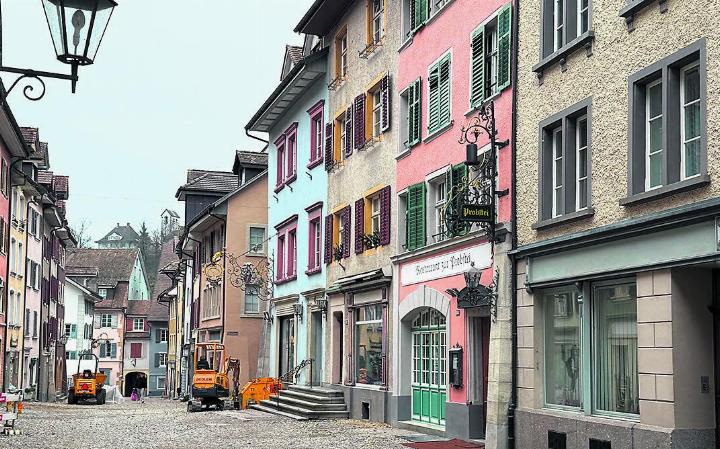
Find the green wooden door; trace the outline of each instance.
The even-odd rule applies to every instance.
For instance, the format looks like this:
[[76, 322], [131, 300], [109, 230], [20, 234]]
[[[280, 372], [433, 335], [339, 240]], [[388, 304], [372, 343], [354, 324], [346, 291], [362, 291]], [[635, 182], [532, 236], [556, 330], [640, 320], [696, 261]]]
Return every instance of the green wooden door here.
[[445, 405], [447, 398], [447, 346], [446, 323], [445, 317], [436, 310], [427, 308], [419, 312], [412, 325], [413, 358], [412, 363], [412, 419], [418, 421], [441, 425], [445, 425]]

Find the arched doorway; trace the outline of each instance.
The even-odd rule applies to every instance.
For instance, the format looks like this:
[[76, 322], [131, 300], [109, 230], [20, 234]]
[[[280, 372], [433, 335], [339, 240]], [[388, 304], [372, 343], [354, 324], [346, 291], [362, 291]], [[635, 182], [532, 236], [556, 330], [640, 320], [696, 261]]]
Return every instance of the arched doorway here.
[[124, 392], [124, 397], [130, 397], [132, 393], [133, 388], [147, 388], [147, 378], [145, 373], [139, 372], [132, 372], [125, 375]]
[[447, 398], [447, 342], [446, 317], [437, 310], [429, 307], [425, 307], [417, 310], [411, 323], [412, 341], [412, 372], [411, 389], [412, 419], [419, 421], [442, 425], [445, 423], [445, 405]]

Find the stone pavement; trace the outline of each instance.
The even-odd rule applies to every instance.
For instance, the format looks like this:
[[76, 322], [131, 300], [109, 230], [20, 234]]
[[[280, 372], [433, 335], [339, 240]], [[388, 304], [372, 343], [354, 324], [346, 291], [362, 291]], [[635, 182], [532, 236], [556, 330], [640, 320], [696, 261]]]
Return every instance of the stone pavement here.
[[328, 448], [339, 449], [406, 448], [401, 443], [408, 443], [414, 433], [390, 427], [384, 424], [350, 420], [328, 421], [298, 421], [253, 410], [239, 411], [234, 410], [187, 413], [185, 403], [159, 399], [148, 399], [144, 404], [129, 402], [100, 406], [85, 404], [80, 405], [27, 403], [18, 425], [24, 431], [24, 435], [9, 437], [0, 436], [0, 448], [120, 448], [124, 449], [177, 448], [258, 448], [317, 449]]

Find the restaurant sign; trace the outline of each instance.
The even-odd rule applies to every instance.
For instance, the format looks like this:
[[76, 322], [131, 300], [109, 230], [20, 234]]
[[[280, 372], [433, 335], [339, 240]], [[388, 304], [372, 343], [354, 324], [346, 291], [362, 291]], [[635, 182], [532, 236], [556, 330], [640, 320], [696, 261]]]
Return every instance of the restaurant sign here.
[[438, 256], [403, 265], [401, 269], [401, 282], [403, 286], [411, 285], [419, 283], [451, 276], [462, 274], [471, 267], [472, 262], [476, 268], [481, 269], [492, 267], [492, 249], [489, 243], [483, 244], [451, 252]]
[[463, 204], [461, 208], [460, 220], [465, 222], [484, 223], [494, 223], [494, 204]]

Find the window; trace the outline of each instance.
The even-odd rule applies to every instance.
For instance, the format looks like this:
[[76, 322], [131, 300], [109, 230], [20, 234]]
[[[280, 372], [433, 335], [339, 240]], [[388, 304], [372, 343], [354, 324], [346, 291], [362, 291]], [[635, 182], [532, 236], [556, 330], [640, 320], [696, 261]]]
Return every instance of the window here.
[[15, 261], [16, 261], [16, 272], [20, 278], [24, 275], [24, 265], [23, 246], [22, 242], [18, 242], [18, 250]]
[[117, 358], [117, 343], [106, 342], [105, 344], [100, 344], [100, 353], [99, 358]]
[[376, 385], [382, 385], [382, 346], [383, 324], [383, 307], [380, 303], [357, 308], [355, 319], [355, 339], [354, 350], [356, 362], [355, 380], [357, 384]]
[[296, 276], [297, 254], [297, 234], [295, 229], [288, 232], [288, 245], [287, 270], [286, 277], [290, 278]]
[[382, 104], [381, 93], [379, 89], [371, 93], [372, 103], [372, 138], [377, 137], [381, 134], [382, 124], [381, 126], [382, 114]]
[[421, 79], [419, 78], [408, 86], [401, 94], [401, 136], [404, 138], [401, 146], [401, 151], [411, 148], [416, 145], [421, 141], [421, 98], [422, 86]]
[[[33, 311], [33, 338], [37, 338], [38, 336], [38, 313], [37, 311]], [[1, 288], [0, 291], [1, 293]]]
[[30, 320], [31, 318], [30, 309], [26, 309], [24, 325], [24, 336], [29, 338], [30, 334]]
[[145, 320], [142, 318], [133, 318], [132, 325], [132, 330], [135, 331], [144, 331], [145, 329]]
[[443, 179], [433, 184], [434, 196], [434, 213], [435, 229], [434, 231], [435, 241], [442, 241], [445, 237], [445, 225], [444, 221], [446, 200], [447, 201], [446, 181]]
[[247, 314], [255, 314], [259, 312], [259, 296], [258, 287], [250, 285], [246, 287], [245, 293], [244, 312]]
[[541, 157], [540, 168], [541, 178], [540, 201], [540, 222], [535, 224], [535, 229], [554, 222], [542, 223], [545, 221], [567, 216], [571, 218], [580, 216], [567, 214], [584, 211], [592, 213], [590, 206], [591, 194], [590, 182], [591, 150], [590, 128], [591, 120], [591, 100], [587, 99], [547, 119], [540, 123], [541, 139]]
[[297, 171], [297, 138], [296, 125], [293, 125], [291, 130], [286, 131], [287, 136], [286, 151], [287, 166], [285, 184], [287, 184], [295, 180]]
[[8, 165], [4, 157], [1, 162], [0, 175], [0, 188], [2, 193], [6, 198], [8, 195], [8, 186], [9, 182]]
[[309, 274], [317, 272], [321, 269], [322, 237], [322, 227], [320, 214], [321, 210], [318, 208], [315, 215], [309, 220], [309, 230], [308, 239], [309, 237], [308, 268], [307, 273]]
[[158, 367], [166, 367], [167, 365], [167, 353], [158, 353]]
[[110, 314], [102, 314], [101, 317], [101, 327], [104, 328], [108, 328], [112, 327], [112, 315]]
[[385, 33], [384, 20], [385, 4], [385, 0], [372, 0], [372, 21], [371, 25], [372, 35], [372, 42], [376, 44], [380, 42], [383, 37]]
[[590, 0], [542, 0], [542, 47], [542, 58], [546, 57], [557, 51], [561, 50], [577, 38], [585, 36], [590, 28]]
[[158, 342], [163, 343], [167, 343], [168, 339], [168, 330], [166, 329], [158, 329]]
[[339, 258], [346, 258], [350, 256], [351, 236], [351, 206], [348, 205], [337, 210], [326, 218], [326, 255], [325, 260], [327, 264]]
[[103, 288], [99, 288], [101, 289], [98, 289], [98, 295], [103, 298], [106, 298], [107, 296], [107, 289]]
[[510, 84], [512, 5], [508, 4], [500, 10], [498, 14], [489, 21], [475, 29], [471, 36], [471, 78], [470, 107], [475, 108], [480, 106], [484, 100], [507, 88]]
[[11, 237], [10, 242], [9, 266], [12, 275], [17, 273], [17, 254], [16, 241], [14, 237]]
[[157, 389], [164, 390], [166, 387], [166, 381], [165, 377], [158, 377], [157, 380]]
[[221, 285], [215, 285], [206, 287], [203, 292], [202, 305], [202, 319], [212, 319], [220, 316], [220, 297]]
[[276, 149], [276, 191], [280, 189], [284, 185], [285, 171], [285, 136], [283, 135], [275, 141]]
[[277, 264], [276, 281], [287, 281], [295, 279], [296, 275], [297, 259], [297, 215], [295, 215], [276, 226], [278, 238]]
[[137, 342], [139, 343], [131, 343], [130, 346], [130, 358], [136, 359], [138, 358], [142, 358], [142, 343]]
[[380, 195], [375, 195], [370, 199], [371, 211], [371, 225], [370, 230], [372, 234], [378, 233], [379, 235], [380, 229], [380, 223], [381, 219], [380, 214], [381, 214], [380, 207]]
[[266, 232], [264, 227], [255, 227], [251, 226], [249, 232], [249, 252], [257, 254], [265, 254], [265, 232]]
[[285, 277], [285, 256], [286, 252], [285, 243], [285, 235], [278, 235], [278, 244], [277, 265], [276, 280], [279, 281], [283, 280]]
[[428, 81], [429, 86], [428, 111], [429, 116], [428, 123], [428, 133], [432, 134], [438, 131], [442, 128], [450, 124], [451, 120], [451, 54], [448, 53], [430, 67]]
[[323, 152], [324, 132], [324, 101], [321, 100], [307, 111], [310, 117], [310, 122], [311, 126], [310, 133], [310, 160], [308, 164], [308, 168], [313, 168], [321, 163], [324, 156]]
[[703, 39], [634, 74], [629, 77], [630, 124], [628, 198], [621, 200], [621, 204], [629, 205], [665, 194], [709, 184], [707, 173], [706, 127], [705, 54], [705, 43]]
[[78, 358], [77, 353], [76, 351], [67, 351], [66, 354], [66, 360], [75, 360]]
[[[638, 366], [636, 285], [632, 282], [614, 281], [594, 284], [587, 287], [582, 296], [590, 297], [590, 301], [579, 301], [579, 292], [575, 286], [561, 287], [543, 292], [541, 297], [544, 315], [545, 403], [549, 406], [583, 410], [587, 413], [600, 414], [604, 413], [637, 415], [639, 411], [638, 386]], [[583, 367], [583, 363], [591, 363], [590, 369]], [[586, 334], [591, 338], [582, 338]]]
[[77, 336], [77, 325], [75, 324], [65, 324], [65, 335], [69, 338], [76, 338]]
[[348, 44], [347, 29], [345, 26], [338, 34], [335, 39], [335, 77], [338, 79], [343, 79], [347, 76], [348, 66]]

